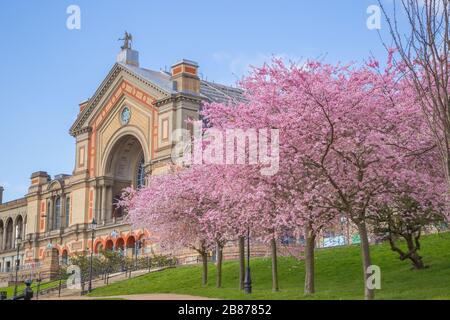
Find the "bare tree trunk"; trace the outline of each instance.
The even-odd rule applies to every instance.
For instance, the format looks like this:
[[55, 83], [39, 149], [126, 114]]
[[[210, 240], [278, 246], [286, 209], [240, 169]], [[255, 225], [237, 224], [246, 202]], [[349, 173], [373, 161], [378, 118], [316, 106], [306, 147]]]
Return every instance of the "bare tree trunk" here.
[[417, 252], [418, 248], [416, 247], [412, 238], [412, 236], [406, 238], [407, 245], [409, 252], [409, 258], [411, 261], [414, 268], [418, 270], [426, 268], [425, 267], [422, 258]]
[[276, 241], [273, 237], [271, 240], [271, 245], [272, 265], [272, 291], [276, 292], [279, 291], [278, 274], [277, 255], [277, 248]]
[[315, 266], [314, 256], [315, 246], [315, 240], [316, 236], [313, 231], [309, 224], [305, 229], [305, 236], [306, 240], [305, 251], [305, 275], [304, 294], [307, 295], [315, 293], [315, 270], [314, 272]]
[[245, 269], [245, 238], [242, 236], [240, 236], [239, 239], [239, 284], [240, 290], [243, 290], [244, 289]]
[[202, 285], [205, 286], [207, 285], [208, 279], [208, 261], [207, 252], [205, 251], [203, 251], [201, 255], [202, 257]]
[[372, 265], [370, 251], [367, 228], [365, 221], [358, 223], [358, 229], [361, 240], [361, 249], [363, 264], [364, 281], [365, 295], [365, 300], [372, 300], [375, 298], [375, 294], [374, 289], [368, 288], [368, 280], [369, 276], [367, 272], [368, 267]]
[[412, 234], [404, 234], [400, 235], [405, 239], [408, 248], [408, 252], [405, 252], [396, 245], [394, 235], [389, 235], [389, 241], [391, 250], [399, 254], [399, 259], [402, 261], [407, 259], [411, 260], [414, 269], [421, 269], [425, 268], [423, 263], [422, 258], [417, 252], [420, 248], [419, 238], [417, 237], [414, 242]]
[[217, 268], [216, 277], [216, 286], [217, 288], [221, 288], [222, 282], [222, 270], [223, 252], [223, 247], [219, 241], [217, 241], [217, 265], [216, 270]]

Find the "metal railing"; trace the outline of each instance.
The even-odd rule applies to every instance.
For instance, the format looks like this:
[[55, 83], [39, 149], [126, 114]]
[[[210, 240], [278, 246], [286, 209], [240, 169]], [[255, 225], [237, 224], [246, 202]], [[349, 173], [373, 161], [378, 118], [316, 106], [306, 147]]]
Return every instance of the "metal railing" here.
[[[179, 264], [178, 260], [161, 256], [154, 258], [147, 256], [112, 264], [106, 265], [99, 269], [93, 270], [92, 277], [92, 281], [103, 281], [104, 285], [108, 285], [110, 280], [111, 279], [117, 276], [123, 276], [131, 279], [133, 272], [142, 271], [150, 272], [164, 269], [174, 267]], [[65, 273], [65, 268], [60, 268], [57, 279], [43, 283], [39, 280], [48, 276], [40, 272], [40, 278], [34, 280], [30, 286], [34, 294], [34, 298], [38, 300], [40, 296], [49, 294], [57, 291], [60, 298], [62, 290], [67, 288], [69, 274]], [[88, 287], [90, 276], [89, 271], [86, 270], [81, 273], [81, 287], [80, 294], [83, 295], [88, 293], [87, 289]], [[12, 297], [11, 300], [22, 300], [26, 298], [25, 294], [20, 294], [15, 297]], [[0, 299], [6, 299], [6, 292], [0, 291]]]

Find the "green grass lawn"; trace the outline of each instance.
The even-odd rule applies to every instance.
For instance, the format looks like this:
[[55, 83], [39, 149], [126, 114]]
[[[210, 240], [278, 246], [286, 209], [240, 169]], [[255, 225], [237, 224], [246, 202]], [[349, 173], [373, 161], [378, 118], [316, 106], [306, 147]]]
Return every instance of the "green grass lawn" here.
[[[40, 289], [41, 290], [57, 286], [59, 282], [58, 279], [57, 281], [45, 282], [41, 282]], [[10, 286], [5, 288], [0, 288], [0, 291], [6, 291], [8, 299], [13, 297], [14, 293], [14, 286]], [[22, 283], [23, 284], [18, 285], [17, 292], [18, 295], [23, 294], [24, 290], [26, 286]], [[37, 284], [34, 280], [31, 286], [34, 292], [35, 297], [36, 296]]]
[[[252, 295], [244, 295], [238, 288], [238, 261], [225, 261], [223, 267], [223, 287], [219, 289], [215, 288], [215, 268], [213, 264], [209, 264], [209, 283], [205, 288], [201, 284], [201, 269], [200, 265], [178, 267], [115, 283], [105, 287], [96, 289], [89, 295], [99, 297], [148, 293], [174, 293], [226, 299], [363, 299], [363, 279], [359, 245], [344, 247], [317, 250], [316, 257], [316, 295], [309, 297], [303, 296], [304, 263], [289, 257], [279, 257], [279, 275], [280, 291], [275, 293], [271, 292], [271, 261], [267, 258], [252, 259], [251, 264], [253, 291]], [[434, 235], [423, 237], [421, 253], [428, 268], [420, 271], [412, 270], [408, 261], [400, 261], [395, 253], [391, 251], [387, 244], [375, 245], [371, 247], [373, 263], [381, 267], [381, 289], [376, 291], [376, 299], [450, 299], [450, 233], [443, 233]]]

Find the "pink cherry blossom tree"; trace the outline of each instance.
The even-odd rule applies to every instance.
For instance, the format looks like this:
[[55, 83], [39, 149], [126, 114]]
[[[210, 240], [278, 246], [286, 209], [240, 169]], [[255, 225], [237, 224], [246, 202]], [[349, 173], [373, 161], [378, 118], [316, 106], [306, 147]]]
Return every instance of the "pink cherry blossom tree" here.
[[119, 205], [127, 207], [129, 220], [135, 227], [144, 227], [158, 236], [161, 246], [171, 249], [189, 248], [197, 251], [202, 258], [203, 273], [202, 282], [205, 286], [208, 278], [208, 252], [213, 249], [217, 249], [217, 261], [216, 286], [221, 288], [222, 278], [222, 272], [223, 248], [227, 241], [234, 238], [239, 234], [243, 234], [244, 230], [238, 216], [241, 212], [239, 206], [231, 195], [242, 194], [242, 190], [236, 190], [236, 184], [227, 182], [233, 178], [233, 171], [226, 168], [213, 165], [203, 165], [181, 169], [174, 166], [169, 174], [153, 177], [149, 181], [149, 185], [139, 191], [131, 190], [126, 190]]
[[174, 170], [170, 174], [153, 177], [149, 182], [148, 186], [136, 192], [129, 192], [127, 197], [119, 203], [127, 208], [129, 222], [135, 226], [141, 228], [146, 228], [157, 236], [161, 247], [166, 249], [177, 250], [183, 248], [189, 248], [198, 252], [202, 259], [202, 284], [206, 286], [208, 278], [208, 251], [211, 249], [212, 245], [204, 229], [203, 221], [205, 212], [203, 203], [200, 195], [194, 192], [190, 192], [190, 188], [194, 182], [189, 171], [178, 171]]
[[[256, 70], [242, 83], [248, 94], [249, 102], [238, 106], [211, 104], [202, 113], [213, 126], [224, 128], [231, 126], [243, 128], [278, 128], [280, 132], [280, 171], [271, 178], [258, 179], [259, 189], [265, 189], [269, 184], [274, 191], [271, 197], [277, 196], [275, 221], [289, 221], [288, 226], [307, 226], [309, 231], [323, 228], [323, 221], [332, 221], [335, 216], [344, 215], [355, 224], [360, 234], [365, 283], [369, 276], [365, 271], [372, 265], [369, 247], [368, 215], [372, 214], [370, 207], [387, 196], [395, 184], [408, 173], [402, 166], [405, 155], [412, 156], [430, 151], [429, 140], [409, 140], [408, 151], [391, 142], [397, 136], [411, 137], [410, 132], [417, 129], [414, 122], [419, 120], [414, 112], [417, 105], [406, 99], [407, 93], [397, 70], [393, 68], [390, 56], [385, 70], [380, 71], [376, 61], [370, 61], [367, 66], [328, 65], [313, 60], [302, 66], [288, 65], [276, 60], [271, 64]], [[365, 297], [371, 300], [374, 296], [374, 291], [365, 286]], [[264, 220], [267, 226], [273, 226], [274, 219]], [[309, 223], [321, 221], [316, 229]], [[292, 213], [298, 218], [292, 220]], [[260, 217], [266, 216], [260, 212]]]
[[[384, 142], [393, 148], [397, 158], [394, 170], [387, 186], [387, 191], [370, 209], [369, 218], [376, 234], [388, 240], [392, 250], [398, 254], [401, 260], [409, 259], [415, 269], [421, 269], [425, 266], [419, 253], [420, 247], [420, 237], [424, 228], [431, 227], [438, 227], [445, 222], [448, 211], [448, 197], [445, 173], [440, 164], [440, 152], [435, 142], [433, 134], [420, 110], [420, 105], [407, 79], [402, 78], [393, 85], [391, 83], [391, 93], [389, 97], [396, 108], [392, 109], [393, 114], [389, 115], [389, 120], [392, 124], [390, 133], [385, 138]], [[407, 246], [406, 252], [397, 245], [397, 238], [403, 238]], [[399, 72], [398, 68], [392, 68], [391, 73]]]
[[[279, 140], [272, 135], [268, 140], [269, 146], [261, 144], [261, 135], [254, 141], [258, 146], [258, 162], [237, 165], [201, 163], [166, 176], [152, 178], [148, 187], [132, 194], [124, 200], [129, 209], [132, 224], [149, 228], [161, 236], [161, 242], [167, 245], [189, 247], [198, 251], [203, 257], [203, 283], [207, 278], [207, 251], [214, 247], [218, 249], [218, 270], [217, 287], [221, 286], [221, 273], [222, 249], [226, 241], [244, 236], [250, 228], [252, 237], [260, 239], [271, 245], [273, 290], [278, 290], [277, 258], [276, 240], [287, 232], [304, 234], [306, 238], [305, 257], [305, 293], [314, 293], [314, 245], [316, 236], [321, 230], [333, 227], [337, 220], [342, 216], [355, 225], [360, 235], [365, 294], [366, 299], [374, 299], [374, 290], [366, 285], [369, 275], [367, 271], [372, 264], [369, 242], [371, 224], [381, 213], [379, 205], [398, 206], [399, 195], [409, 194], [424, 207], [431, 201], [440, 205], [443, 200], [438, 195], [442, 187], [439, 178], [443, 172], [427, 170], [425, 163], [434, 163], [436, 158], [435, 145], [414, 100], [409, 93], [407, 82], [402, 81], [400, 70], [393, 67], [391, 54], [383, 71], [373, 59], [363, 66], [347, 65], [331, 65], [316, 61], [310, 61], [302, 65], [293, 64], [287, 65], [278, 59], [254, 71], [241, 83], [247, 94], [247, 101], [235, 104], [208, 103], [202, 111], [203, 119], [226, 138], [230, 129], [239, 129], [244, 133], [254, 129], [267, 137], [273, 128], [279, 131]], [[269, 164], [265, 156], [279, 151], [279, 162], [273, 174], [262, 174]], [[248, 143], [237, 148], [248, 156], [252, 147], [249, 137]], [[280, 141], [278, 146], [273, 146], [272, 141]]]
[[[243, 103], [239, 105], [209, 104], [203, 111], [203, 115], [214, 128], [219, 129], [238, 128], [248, 132], [253, 129], [262, 130], [269, 128], [276, 128], [280, 130], [280, 167], [277, 173], [271, 176], [262, 176], [259, 169], [265, 165], [261, 162], [247, 171], [240, 183], [246, 185], [247, 195], [251, 200], [241, 204], [250, 220], [260, 222], [252, 224], [252, 234], [269, 243], [272, 248], [272, 268], [273, 290], [278, 291], [276, 239], [287, 231], [299, 234], [299, 230], [306, 229], [307, 239], [305, 293], [314, 293], [314, 279], [313, 275], [315, 235], [323, 228], [330, 225], [335, 213], [330, 210], [312, 206], [313, 200], [306, 192], [309, 180], [305, 179], [307, 172], [304, 167], [299, 163], [300, 155], [295, 146], [296, 141], [291, 139], [298, 134], [299, 127], [293, 121], [298, 114], [297, 107], [298, 101], [302, 99], [302, 92], [296, 91], [295, 82], [290, 83], [286, 76], [292, 76], [287, 72], [271, 73], [269, 78], [266, 73], [268, 66], [260, 70], [255, 70], [254, 74], [242, 83], [248, 94], [248, 103]], [[284, 93], [290, 90], [289, 94]]]

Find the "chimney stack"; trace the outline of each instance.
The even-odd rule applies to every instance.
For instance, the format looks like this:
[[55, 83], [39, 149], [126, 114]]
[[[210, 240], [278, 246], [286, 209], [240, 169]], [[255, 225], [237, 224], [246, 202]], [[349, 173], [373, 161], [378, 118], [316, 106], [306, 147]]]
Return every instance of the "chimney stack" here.
[[200, 80], [198, 76], [198, 65], [196, 62], [184, 59], [179, 62], [171, 66], [171, 78], [175, 85], [177, 91], [187, 93], [191, 93], [198, 94], [200, 91]]
[[35, 186], [45, 184], [49, 182], [50, 180], [50, 176], [44, 171], [37, 171], [39, 172], [34, 172], [31, 176], [31, 186]]
[[0, 206], [3, 202], [2, 203], [3, 200], [3, 193], [4, 189], [1, 185], [0, 187]]

